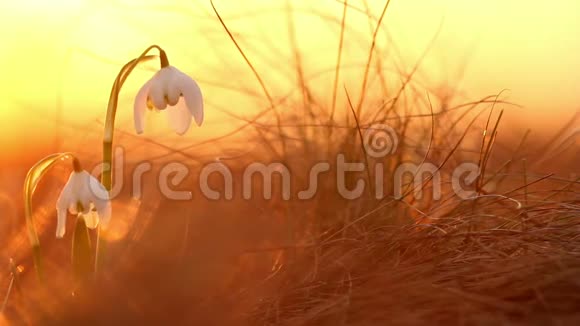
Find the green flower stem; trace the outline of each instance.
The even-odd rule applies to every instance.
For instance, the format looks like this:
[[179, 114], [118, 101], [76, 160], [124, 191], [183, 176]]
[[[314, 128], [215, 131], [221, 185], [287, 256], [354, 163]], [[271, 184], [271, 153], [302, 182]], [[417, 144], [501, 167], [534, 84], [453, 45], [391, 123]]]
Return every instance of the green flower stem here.
[[77, 217], [74, 230], [73, 232], [72, 241], [71, 260], [72, 264], [73, 278], [75, 283], [74, 286], [76, 288], [90, 279], [92, 266], [92, 254], [90, 237], [88, 228], [84, 219], [80, 217]]
[[[153, 49], [159, 50], [159, 54], [161, 69], [170, 65], [165, 51], [160, 47], [156, 45], [151, 45], [138, 57], [130, 61], [122, 67], [115, 80], [112, 87], [109, 99], [106, 116], [103, 143], [103, 160], [101, 182], [107, 191], [111, 192], [112, 186], [113, 148], [114, 130], [115, 120], [118, 103], [119, 94], [124, 83], [130, 74], [136, 67], [140, 63], [155, 57], [147, 54]], [[102, 240], [101, 233], [105, 231], [99, 227], [97, 235], [97, 239], [95, 261], [95, 274], [98, 272], [99, 266], [103, 258], [103, 253], [105, 244]]]
[[112, 162], [112, 141], [103, 141], [103, 170], [101, 178], [101, 182], [107, 191], [110, 191], [112, 188], [112, 170], [111, 166]]

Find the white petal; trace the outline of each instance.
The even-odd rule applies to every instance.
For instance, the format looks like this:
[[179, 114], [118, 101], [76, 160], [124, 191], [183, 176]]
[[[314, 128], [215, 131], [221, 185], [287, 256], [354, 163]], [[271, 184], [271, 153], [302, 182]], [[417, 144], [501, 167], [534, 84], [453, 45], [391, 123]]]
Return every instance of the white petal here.
[[75, 177], [74, 172], [69, 175], [69, 178], [65, 185], [61, 191], [57, 200], [57, 209], [62, 208], [66, 209], [69, 205], [72, 200], [72, 195], [73, 185]]
[[176, 68], [172, 67], [167, 67], [171, 69], [171, 76], [167, 76], [166, 98], [168, 105], [173, 106], [177, 105], [181, 97], [180, 81], [181, 73]]
[[76, 202], [74, 203], [70, 203], [68, 209], [69, 213], [73, 215], [77, 215], [79, 212], [77, 210], [77, 206], [78, 206]]
[[76, 178], [75, 173], [71, 173], [67, 182], [63, 188], [57, 200], [56, 206], [57, 212], [57, 224], [56, 237], [60, 238], [64, 236], [66, 225], [66, 221], [67, 209], [72, 202], [74, 196], [72, 192], [74, 183]]
[[165, 91], [166, 85], [164, 82], [163, 76], [160, 71], [152, 78], [149, 93], [149, 97], [155, 108], [159, 110], [164, 110], [167, 106], [165, 98]]
[[141, 87], [136, 96], [134, 102], [134, 124], [137, 135], [143, 133], [144, 129], [144, 125], [145, 115], [147, 107], [147, 98], [150, 90], [151, 80], [149, 80]]
[[97, 189], [94, 184], [99, 182], [86, 171], [82, 171], [77, 173], [78, 177], [78, 183], [74, 190], [78, 201], [82, 206], [83, 211], [80, 213], [85, 214], [89, 213], [90, 209], [90, 203], [93, 201], [95, 189]]
[[180, 72], [179, 81], [179, 87], [184, 98], [186, 103], [187, 107], [193, 116], [195, 120], [197, 125], [200, 126], [203, 122], [204, 116], [203, 99], [201, 91], [198, 85], [192, 78], [185, 74]]
[[66, 223], [67, 211], [65, 207], [65, 209], [59, 208], [57, 208], [57, 220], [56, 237], [61, 239], [64, 235], [66, 230]]
[[56, 236], [57, 238], [61, 238], [63, 237], [65, 232], [66, 232], [66, 209], [58, 208], [56, 210], [57, 221], [56, 222]]
[[84, 189], [87, 182], [87, 177], [88, 173], [84, 170], [79, 172], [72, 172], [69, 181], [71, 185], [71, 205], [72, 203], [76, 204], [77, 201], [80, 200], [80, 194], [83, 190]]
[[86, 178], [87, 182], [86, 186], [89, 193], [89, 200], [93, 202], [100, 200], [108, 201], [110, 199], [108, 192], [98, 179], [88, 173], [89, 172], [84, 171]]
[[96, 209], [96, 212], [100, 221], [103, 226], [107, 225], [111, 217], [111, 206], [110, 202], [109, 193], [101, 183], [93, 176], [87, 173], [89, 177], [89, 183], [92, 196], [91, 201]]
[[192, 117], [185, 103], [184, 99], [180, 99], [176, 106], [169, 107], [164, 111], [167, 118], [172, 129], [179, 135], [183, 135], [188, 131], [191, 124]]
[[[72, 172], [69, 178], [57, 200], [57, 226], [56, 235], [59, 239], [65, 235], [67, 208], [72, 214], [77, 214], [78, 202], [83, 206], [83, 211], [79, 212], [89, 228], [96, 228], [99, 223], [99, 216], [102, 213], [108, 221], [111, 215], [109, 197], [108, 193], [102, 184], [94, 177], [84, 170], [79, 172]], [[94, 207], [98, 211], [93, 211]]]
[[94, 229], [98, 226], [99, 222], [99, 216], [97, 212], [98, 211], [91, 210], [86, 214], [82, 214], [82, 217], [85, 221], [86, 226], [90, 229]]
[[[72, 172], [69, 179], [70, 187], [70, 194], [67, 207], [68, 207], [71, 214], [83, 213], [87, 213], [89, 211], [91, 198], [92, 197], [89, 188], [89, 180], [90, 174], [84, 170], [79, 172]], [[82, 207], [82, 212], [78, 212], [79, 202]]]

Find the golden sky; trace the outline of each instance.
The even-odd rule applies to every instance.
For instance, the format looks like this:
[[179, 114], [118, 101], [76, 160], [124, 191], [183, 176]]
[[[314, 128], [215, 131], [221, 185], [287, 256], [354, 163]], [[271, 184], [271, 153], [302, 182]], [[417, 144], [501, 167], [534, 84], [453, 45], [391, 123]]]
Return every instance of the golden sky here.
[[[218, 134], [235, 122], [224, 110], [244, 117], [264, 106], [264, 98], [254, 98], [238, 90], [260, 94], [260, 88], [223, 30], [206, 0], [21, 0], [0, 2], [2, 46], [0, 53], [0, 85], [3, 101], [0, 110], [0, 144], [17, 151], [20, 147], [14, 140], [20, 137], [28, 141], [50, 144], [57, 134], [81, 128], [83, 137], [99, 135], [111, 84], [121, 66], [151, 44], [158, 43], [168, 51], [171, 63], [192, 75], [199, 83], [207, 100], [205, 129], [190, 129], [189, 136]], [[463, 65], [467, 64], [459, 89], [469, 97], [475, 99], [507, 89], [506, 98], [526, 106], [524, 110], [513, 112], [512, 117], [526, 120], [533, 127], [556, 124], [576, 111], [580, 103], [580, 1], [514, 0], [393, 0], [384, 22], [386, 29], [379, 33], [378, 47], [387, 55], [391, 52], [387, 40], [391, 38], [399, 52], [397, 62], [408, 72], [441, 27], [440, 31], [420, 70], [420, 77], [432, 85], [456, 82]], [[292, 6], [297, 42], [307, 71], [313, 74], [331, 69], [335, 61], [342, 4], [335, 0], [243, 0], [215, 0], [215, 4], [275, 94], [284, 94], [289, 90], [288, 77], [293, 72], [287, 13], [288, 5]], [[353, 7], [347, 12], [344, 63], [356, 67], [343, 73], [344, 84], [356, 90], [370, 43], [370, 32], [367, 18], [359, 11], [365, 8], [363, 0], [349, 0]], [[130, 78], [124, 89], [119, 112], [118, 128], [131, 132], [131, 97], [152, 72], [142, 69]], [[371, 12], [378, 18], [384, 1], [367, 0]], [[330, 94], [331, 80], [323, 76], [315, 87]], [[150, 133], [167, 131], [164, 121], [158, 127]]]

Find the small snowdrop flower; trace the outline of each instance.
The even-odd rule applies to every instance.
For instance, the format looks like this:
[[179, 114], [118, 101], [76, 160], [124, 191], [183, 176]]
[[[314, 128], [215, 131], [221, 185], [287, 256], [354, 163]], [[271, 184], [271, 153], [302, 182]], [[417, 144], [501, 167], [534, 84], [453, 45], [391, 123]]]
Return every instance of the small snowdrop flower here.
[[56, 205], [58, 222], [57, 223], [56, 238], [62, 238], [65, 234], [67, 210], [72, 214], [76, 215], [80, 218], [84, 218], [87, 227], [93, 229], [100, 225], [106, 228], [111, 217], [111, 206], [108, 193], [101, 183], [94, 177], [86, 171], [81, 169], [78, 160], [74, 159], [73, 164], [74, 169], [61, 192]]
[[161, 58], [162, 64], [162, 68], [156, 72], [154, 76], [144, 84], [138, 92], [134, 102], [134, 121], [136, 132], [140, 135], [144, 129], [144, 118], [147, 108], [151, 110], [159, 110], [164, 112], [172, 129], [179, 135], [185, 134], [190, 128], [192, 115], [199, 127], [202, 123], [204, 118], [203, 101], [201, 90], [196, 82], [190, 77], [176, 68], [170, 65], [163, 53]]

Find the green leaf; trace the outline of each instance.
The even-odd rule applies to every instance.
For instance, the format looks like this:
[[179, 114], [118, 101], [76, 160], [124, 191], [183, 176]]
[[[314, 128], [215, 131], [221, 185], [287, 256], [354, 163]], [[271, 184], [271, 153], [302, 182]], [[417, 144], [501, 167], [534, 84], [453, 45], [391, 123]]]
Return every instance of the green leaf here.
[[75, 282], [75, 286], [80, 285], [90, 279], [93, 269], [93, 253], [91, 249], [91, 242], [89, 232], [83, 217], [77, 217], [72, 238], [72, 252], [71, 256], [72, 260], [73, 276]]
[[71, 153], [55, 153], [44, 158], [35, 164], [28, 172], [25, 179], [23, 192], [24, 196], [25, 216], [29, 238], [32, 248], [34, 264], [39, 278], [42, 279], [42, 268], [40, 250], [40, 244], [37, 232], [34, 223], [33, 217], [32, 198], [39, 182], [49, 169], [51, 167], [56, 163], [67, 158], [73, 157]]

